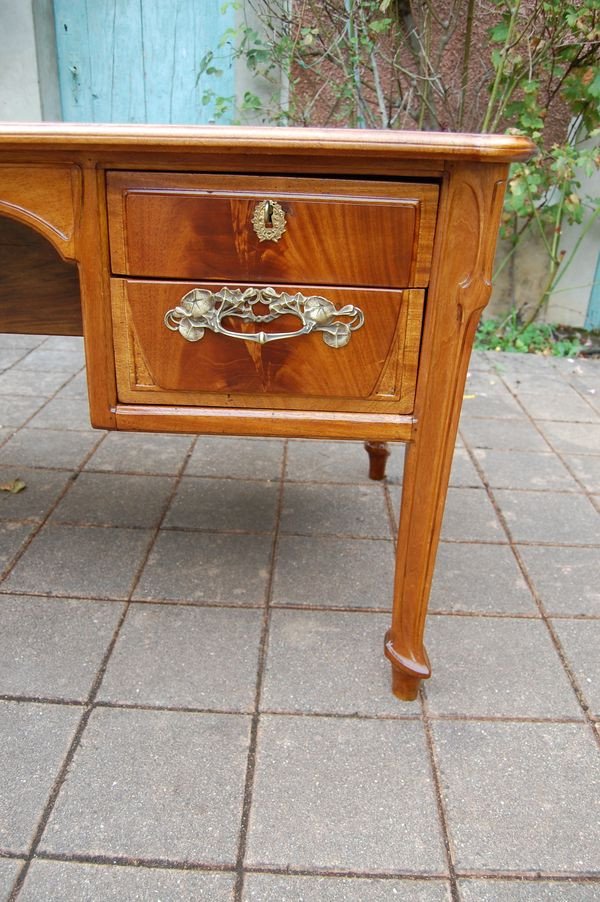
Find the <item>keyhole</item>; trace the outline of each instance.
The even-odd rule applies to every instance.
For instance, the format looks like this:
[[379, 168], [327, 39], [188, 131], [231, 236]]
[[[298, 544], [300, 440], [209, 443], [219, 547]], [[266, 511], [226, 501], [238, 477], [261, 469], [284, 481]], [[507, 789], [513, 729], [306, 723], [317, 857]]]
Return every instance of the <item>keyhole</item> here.
[[264, 213], [264, 222], [265, 228], [273, 229], [273, 223], [272, 219], [273, 211], [273, 205], [272, 201], [268, 200], [265, 202]]

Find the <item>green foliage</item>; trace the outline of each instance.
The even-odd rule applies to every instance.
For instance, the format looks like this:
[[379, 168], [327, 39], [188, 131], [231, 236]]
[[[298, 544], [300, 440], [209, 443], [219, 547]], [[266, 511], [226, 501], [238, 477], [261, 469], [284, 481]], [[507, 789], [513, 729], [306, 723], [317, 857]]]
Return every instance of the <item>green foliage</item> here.
[[508, 317], [502, 320], [488, 319], [481, 321], [476, 334], [474, 346], [476, 350], [487, 350], [542, 354], [560, 357], [576, 357], [582, 347], [578, 338], [559, 337], [555, 326], [543, 323], [531, 323], [525, 326], [521, 321], [518, 313], [514, 307]]
[[[600, 168], [600, 153], [597, 140], [600, 130], [600, 0], [449, 0], [442, 8], [432, 0], [240, 0], [226, 4], [240, 13], [241, 25], [224, 33], [218, 49], [201, 60], [201, 73], [218, 81], [224, 57], [244, 62], [259, 87], [239, 100], [206, 88], [201, 102], [214, 105], [215, 117], [283, 125], [348, 125], [357, 127], [410, 128], [486, 132], [507, 130], [530, 136], [539, 149], [535, 159], [512, 168], [503, 215], [502, 234], [509, 242], [508, 253], [499, 266], [500, 272], [527, 234], [537, 232], [547, 255], [547, 279], [528, 319], [537, 317], [569, 268], [581, 240], [600, 214], [600, 198], [582, 190], [583, 178]], [[568, 255], [562, 244], [565, 225], [580, 225], [580, 240]], [[547, 138], [547, 121], [552, 120], [555, 135], [557, 115], [566, 123], [562, 137], [553, 145]], [[496, 19], [488, 29], [489, 47], [481, 42], [492, 10]]]
[[[514, 132], [527, 135], [538, 145], [538, 154], [533, 160], [512, 166], [503, 215], [502, 236], [510, 241], [511, 247], [498, 271], [502, 269], [525, 236], [532, 231], [539, 234], [547, 255], [547, 279], [540, 296], [523, 324], [523, 329], [537, 318], [569, 268], [584, 236], [600, 214], [600, 198], [582, 191], [582, 179], [600, 168], [600, 152], [596, 140], [600, 124], [600, 67], [598, 63], [598, 43], [600, 39], [600, 9], [597, 0], [580, 0], [566, 3], [561, 0], [548, 0], [536, 5], [543, 15], [540, 22], [536, 16], [528, 21], [519, 0], [494, 0], [494, 5], [501, 11], [501, 22], [490, 30], [490, 41], [497, 46], [492, 54], [495, 77], [490, 93], [490, 101], [483, 127], [493, 129], [503, 122], [510, 123]], [[548, 107], [553, 98], [559, 98], [570, 114], [570, 125], [562, 141], [548, 146], [545, 136]], [[566, 224], [581, 226], [579, 239], [569, 255], [563, 249], [563, 232]]]

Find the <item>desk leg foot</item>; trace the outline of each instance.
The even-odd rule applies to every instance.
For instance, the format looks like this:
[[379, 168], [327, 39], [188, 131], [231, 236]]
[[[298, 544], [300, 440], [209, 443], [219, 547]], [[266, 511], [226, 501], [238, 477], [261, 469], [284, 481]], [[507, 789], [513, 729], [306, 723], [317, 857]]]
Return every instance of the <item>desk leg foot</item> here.
[[386, 442], [366, 441], [365, 446], [369, 456], [369, 479], [379, 481], [385, 478], [386, 465], [390, 452]]
[[431, 671], [427, 655], [423, 648], [423, 663], [411, 660], [398, 653], [394, 647], [390, 630], [385, 635], [384, 651], [392, 666], [392, 692], [399, 699], [405, 701], [411, 701], [416, 699], [422, 680], [429, 678]]
[[412, 676], [407, 673], [392, 666], [391, 670], [392, 676], [392, 692], [400, 701], [414, 701], [417, 697], [421, 682], [421, 679]]

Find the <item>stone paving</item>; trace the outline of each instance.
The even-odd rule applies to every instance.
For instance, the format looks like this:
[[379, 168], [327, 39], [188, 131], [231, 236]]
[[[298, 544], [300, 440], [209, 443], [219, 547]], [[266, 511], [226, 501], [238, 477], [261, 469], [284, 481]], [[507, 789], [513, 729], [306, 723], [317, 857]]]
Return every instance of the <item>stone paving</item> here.
[[416, 703], [400, 703], [391, 696], [381, 640], [389, 618], [395, 527], [401, 488], [402, 447], [394, 448], [385, 484], [369, 483], [363, 445], [104, 433], [88, 427], [81, 340], [0, 335], [0, 483], [20, 478], [28, 487], [18, 494], [0, 493], [0, 899], [38, 900], [209, 900], [213, 902], [416, 902], [550, 902], [600, 899], [600, 362], [476, 353], [472, 361], [433, 591], [427, 637], [435, 672]]

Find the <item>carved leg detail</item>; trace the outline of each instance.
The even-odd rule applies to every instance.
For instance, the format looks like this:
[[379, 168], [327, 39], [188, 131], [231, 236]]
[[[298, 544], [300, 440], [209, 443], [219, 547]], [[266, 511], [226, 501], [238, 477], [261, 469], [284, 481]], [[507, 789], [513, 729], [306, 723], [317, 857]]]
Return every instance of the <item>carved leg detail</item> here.
[[384, 650], [386, 656], [392, 664], [392, 690], [394, 695], [401, 700], [410, 701], [416, 699], [422, 680], [429, 678], [431, 671], [426, 652], [422, 649], [423, 661], [410, 660], [399, 653], [394, 647], [392, 630], [388, 630], [385, 637]]
[[364, 446], [368, 453], [369, 457], [369, 479], [379, 481], [385, 478], [386, 463], [390, 453], [387, 443], [383, 442], [367, 441]]

